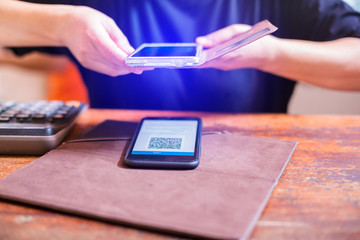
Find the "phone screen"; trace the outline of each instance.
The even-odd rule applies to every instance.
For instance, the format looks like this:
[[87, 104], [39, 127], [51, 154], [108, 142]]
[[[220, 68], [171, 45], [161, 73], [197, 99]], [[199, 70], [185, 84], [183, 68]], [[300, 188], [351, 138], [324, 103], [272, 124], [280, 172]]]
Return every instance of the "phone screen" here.
[[177, 57], [175, 56], [184, 57], [195, 57], [197, 54], [197, 47], [195, 46], [145, 46], [145, 47], [136, 52], [132, 57]]
[[169, 155], [190, 156], [194, 156], [195, 147], [195, 143], [197, 132], [198, 122], [194, 120], [144, 120], [138, 135], [133, 149], [132, 154], [161, 155]]
[[140, 126], [136, 133], [125, 158], [125, 163], [132, 167], [143, 167], [172, 168], [192, 169], [198, 165], [200, 152], [201, 120], [198, 118], [146, 118], [141, 121]]

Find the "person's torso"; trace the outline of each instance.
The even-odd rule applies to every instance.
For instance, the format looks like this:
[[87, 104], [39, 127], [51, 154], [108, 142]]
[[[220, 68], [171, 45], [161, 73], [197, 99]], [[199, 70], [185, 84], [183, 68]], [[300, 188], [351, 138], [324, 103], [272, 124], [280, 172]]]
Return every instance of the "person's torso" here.
[[[83, 74], [89, 90], [90, 98], [93, 107], [136, 109], [189, 110], [193, 111], [250, 112], [286, 111], [286, 104], [289, 93], [284, 92], [282, 104], [272, 103], [269, 99], [274, 97], [268, 93], [276, 89], [276, 82], [271, 86], [266, 79], [266, 74], [250, 69], [227, 71], [211, 69], [157, 69], [153, 71], [147, 71], [140, 75], [131, 74], [115, 78], [109, 77], [83, 69]], [[103, 12], [115, 20], [119, 27], [124, 33], [133, 47], [137, 47], [146, 42], [194, 42], [196, 37], [207, 34], [235, 23], [240, 23], [252, 25], [264, 18], [259, 5], [261, 1], [233, 0], [220, 1], [216, 0], [203, 0], [199, 1], [187, 0], [178, 1], [162, 0], [136, 0], [132, 1], [105, 1], [91, 4], [89, 5]], [[287, 92], [291, 92], [292, 85], [288, 85]], [[276, 109], [272, 109], [275, 105]]]

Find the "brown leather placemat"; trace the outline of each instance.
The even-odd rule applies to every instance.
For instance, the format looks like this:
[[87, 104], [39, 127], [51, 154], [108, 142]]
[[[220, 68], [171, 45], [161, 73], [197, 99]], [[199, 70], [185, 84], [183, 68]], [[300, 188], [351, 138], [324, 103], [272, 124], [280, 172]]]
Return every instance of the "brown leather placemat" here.
[[116, 138], [127, 137], [132, 130], [121, 131], [111, 141], [105, 134], [111, 128], [129, 128], [129, 123], [111, 121], [107, 121], [86, 134], [90, 141], [80, 137], [83, 141], [65, 143], [24, 167], [0, 180], [0, 196], [4, 198], [111, 221], [139, 226], [209, 238], [232, 239], [245, 238], [250, 234], [268, 199], [296, 147], [296, 142], [245, 136], [234, 134], [212, 134], [202, 136], [202, 151], [199, 166], [194, 170], [183, 171], [130, 169], [123, 164], [124, 156], [130, 140], [116, 140]]

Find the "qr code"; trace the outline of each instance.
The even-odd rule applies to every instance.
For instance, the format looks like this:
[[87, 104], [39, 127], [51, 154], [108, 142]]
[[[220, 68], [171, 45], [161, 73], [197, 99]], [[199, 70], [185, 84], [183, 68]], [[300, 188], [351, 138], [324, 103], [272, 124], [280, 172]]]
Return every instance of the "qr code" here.
[[182, 138], [172, 138], [156, 137], [152, 137], [150, 140], [148, 147], [148, 148], [155, 149], [181, 149], [182, 142]]

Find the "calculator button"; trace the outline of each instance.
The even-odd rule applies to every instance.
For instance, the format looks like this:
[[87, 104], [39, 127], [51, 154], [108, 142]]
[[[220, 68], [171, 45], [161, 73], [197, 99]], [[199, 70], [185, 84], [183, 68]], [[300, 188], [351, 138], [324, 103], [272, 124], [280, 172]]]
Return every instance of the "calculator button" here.
[[37, 120], [44, 120], [46, 118], [46, 114], [36, 114], [32, 116], [32, 119]]
[[55, 122], [63, 121], [65, 119], [65, 115], [59, 114], [55, 115], [52, 116], [52, 121]]
[[26, 119], [30, 117], [30, 115], [29, 114], [25, 114], [21, 113], [22, 114], [17, 114], [16, 117], [18, 119]]
[[15, 117], [15, 114], [13, 113], [4, 113], [0, 115], [2, 117], [11, 118]]
[[65, 115], [69, 112], [61, 110], [59, 111], [58, 111], [54, 114], [59, 115]]
[[8, 122], [12, 119], [10, 117], [0, 117], [0, 122]]

